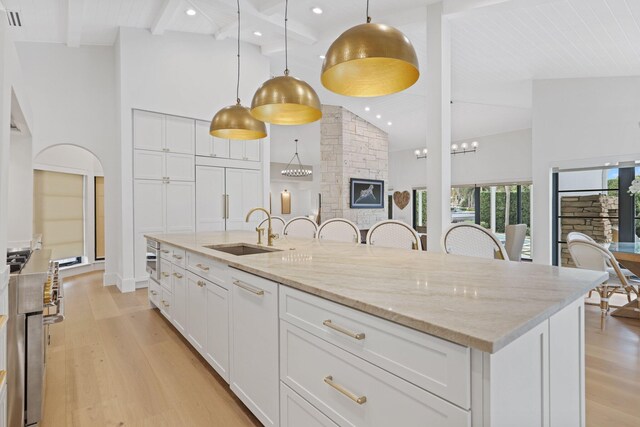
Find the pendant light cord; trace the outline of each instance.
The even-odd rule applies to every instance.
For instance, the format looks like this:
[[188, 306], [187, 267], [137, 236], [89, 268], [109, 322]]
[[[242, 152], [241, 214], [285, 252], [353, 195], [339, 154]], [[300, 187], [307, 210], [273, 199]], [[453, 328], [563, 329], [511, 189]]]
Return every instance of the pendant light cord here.
[[285, 34], [285, 69], [284, 73], [287, 77], [289, 73], [288, 64], [288, 0], [286, 0], [285, 3], [285, 20], [284, 24]]
[[241, 103], [239, 96], [240, 78], [240, 35], [241, 31], [240, 26], [240, 0], [237, 0], [237, 4], [238, 26], [237, 49], [237, 85], [236, 90], [237, 104], [240, 105]]
[[369, 23], [371, 22], [371, 17], [369, 15], [369, 0], [367, 0], [366, 3], [366, 22]]

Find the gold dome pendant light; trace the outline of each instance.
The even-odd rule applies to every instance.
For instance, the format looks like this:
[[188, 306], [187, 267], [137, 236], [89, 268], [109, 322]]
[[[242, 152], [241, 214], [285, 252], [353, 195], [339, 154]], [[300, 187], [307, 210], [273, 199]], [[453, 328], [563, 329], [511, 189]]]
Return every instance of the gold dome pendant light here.
[[236, 140], [250, 140], [263, 138], [267, 136], [265, 123], [252, 116], [248, 108], [242, 106], [239, 96], [240, 74], [240, 0], [237, 1], [238, 11], [238, 36], [237, 59], [237, 82], [236, 93], [237, 103], [223, 108], [216, 113], [211, 122], [210, 129], [210, 134], [215, 137]]
[[283, 125], [297, 125], [310, 123], [319, 120], [322, 116], [320, 100], [313, 88], [305, 82], [289, 75], [288, 62], [288, 47], [287, 32], [288, 10], [288, 0], [285, 1], [285, 65], [284, 76], [275, 77], [265, 82], [257, 89], [252, 101], [251, 114], [258, 119], [272, 124]]
[[340, 35], [332, 44], [326, 53], [322, 68], [321, 81], [326, 88], [338, 94], [356, 97], [369, 97], [386, 95], [402, 91], [413, 85], [418, 79], [420, 74], [416, 52], [410, 41], [401, 31], [388, 25], [372, 23], [369, 14], [369, 0], [367, 0], [367, 23], [350, 28]]

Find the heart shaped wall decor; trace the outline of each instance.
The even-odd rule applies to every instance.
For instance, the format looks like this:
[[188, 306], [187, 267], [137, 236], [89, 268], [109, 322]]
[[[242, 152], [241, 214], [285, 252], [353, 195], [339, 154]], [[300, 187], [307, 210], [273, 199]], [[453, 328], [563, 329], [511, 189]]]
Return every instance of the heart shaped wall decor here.
[[410, 193], [407, 191], [399, 192], [401, 191], [398, 191], [394, 192], [393, 197], [394, 202], [399, 209], [403, 210], [408, 204], [410, 200]]

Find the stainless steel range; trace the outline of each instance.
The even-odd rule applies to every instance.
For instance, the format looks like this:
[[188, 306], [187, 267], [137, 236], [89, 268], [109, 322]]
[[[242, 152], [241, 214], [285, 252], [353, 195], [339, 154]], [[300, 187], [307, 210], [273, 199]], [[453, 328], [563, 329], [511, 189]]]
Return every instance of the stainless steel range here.
[[57, 263], [50, 261], [50, 251], [18, 251], [7, 254], [8, 260], [13, 256], [14, 262], [22, 264], [12, 270], [9, 285], [9, 310], [7, 343], [8, 427], [35, 426], [41, 421], [47, 337], [47, 324], [61, 322], [64, 318], [63, 293], [62, 281], [59, 277]]

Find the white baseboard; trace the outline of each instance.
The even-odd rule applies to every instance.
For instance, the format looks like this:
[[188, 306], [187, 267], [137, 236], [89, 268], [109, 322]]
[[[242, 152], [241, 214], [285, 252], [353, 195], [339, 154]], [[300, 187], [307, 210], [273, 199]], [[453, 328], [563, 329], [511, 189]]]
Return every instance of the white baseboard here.
[[104, 271], [104, 262], [98, 262], [91, 264], [83, 264], [60, 268], [60, 277], [65, 278], [78, 275], [92, 272], [97, 271]]
[[136, 289], [148, 288], [148, 283], [149, 279], [147, 278], [143, 278], [145, 279], [135, 279], [135, 285]]
[[134, 278], [129, 278], [123, 279], [119, 274], [117, 283], [118, 288], [122, 293], [126, 293], [135, 291], [136, 289], [136, 282]]

